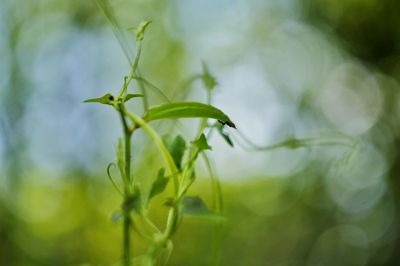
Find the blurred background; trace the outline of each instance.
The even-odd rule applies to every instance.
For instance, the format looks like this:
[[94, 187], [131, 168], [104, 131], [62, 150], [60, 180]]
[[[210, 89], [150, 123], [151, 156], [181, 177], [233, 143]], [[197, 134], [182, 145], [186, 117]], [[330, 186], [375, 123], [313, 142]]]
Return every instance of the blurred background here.
[[[221, 180], [225, 204], [225, 219], [222, 231], [221, 265], [321, 266], [326, 265], [400, 265], [400, 84], [400, 2], [396, 0], [203, 0], [137, 1], [111, 0], [111, 4], [123, 30], [145, 20], [153, 20], [146, 34], [140, 67], [143, 75], [175, 99], [186, 94], [188, 100], [206, 101], [206, 93], [198, 79], [186, 87], [187, 79], [202, 72], [202, 61], [206, 62], [219, 84], [214, 91], [213, 104], [226, 112], [237, 125], [238, 131], [229, 131], [236, 146], [232, 148], [216, 135], [209, 141], [213, 149], [210, 155]], [[0, 265], [11, 266], [40, 265], [110, 265], [120, 259], [120, 223], [111, 221], [112, 214], [119, 209], [121, 199], [108, 182], [105, 170], [108, 163], [113, 162], [120, 126], [115, 113], [105, 106], [81, 104], [82, 100], [100, 96], [108, 92], [116, 93], [129, 69], [129, 64], [108, 21], [93, 1], [1, 0], [0, 9]], [[186, 218], [174, 239], [174, 250], [169, 265], [211, 265], [212, 243], [215, 234], [213, 222], [204, 219]], [[147, 138], [141, 133], [133, 139], [134, 174], [145, 185], [155, 178], [161, 160]], [[198, 166], [198, 179], [188, 194], [201, 196], [210, 205], [210, 184], [201, 162]], [[176, 130], [191, 140], [196, 122], [182, 120]], [[155, 221], [162, 224], [166, 210], [161, 197], [152, 208]], [[273, 150], [267, 147], [292, 138], [304, 140], [301, 146], [288, 145]], [[157, 126], [162, 131], [170, 130], [172, 121]], [[135, 238], [136, 252], [140, 253], [145, 245]], [[142, 108], [136, 101], [129, 106], [140, 114]], [[151, 93], [151, 104], [157, 104], [163, 100]], [[134, 41], [125, 43], [134, 51]]]

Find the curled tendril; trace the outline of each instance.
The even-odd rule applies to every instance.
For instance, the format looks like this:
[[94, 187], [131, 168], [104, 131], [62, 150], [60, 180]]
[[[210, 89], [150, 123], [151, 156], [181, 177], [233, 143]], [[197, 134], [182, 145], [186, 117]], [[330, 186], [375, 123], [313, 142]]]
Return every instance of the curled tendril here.
[[122, 192], [119, 188], [112, 177], [110, 171], [111, 167], [116, 167], [116, 165], [114, 163], [110, 163], [107, 167], [107, 175], [110, 181], [116, 190], [122, 195], [124, 194]]
[[242, 148], [247, 151], [252, 151], [256, 152], [259, 151], [269, 151], [282, 148], [292, 149], [305, 148], [313, 146], [333, 146], [337, 145], [347, 147], [353, 147], [355, 139], [351, 137], [344, 135], [340, 135], [336, 138], [323, 137], [315, 138], [306, 138], [300, 139], [293, 137], [284, 140], [274, 144], [264, 146], [258, 145], [254, 143], [246, 136], [239, 130], [236, 130], [237, 134], [233, 135], [232, 136], [236, 143]]

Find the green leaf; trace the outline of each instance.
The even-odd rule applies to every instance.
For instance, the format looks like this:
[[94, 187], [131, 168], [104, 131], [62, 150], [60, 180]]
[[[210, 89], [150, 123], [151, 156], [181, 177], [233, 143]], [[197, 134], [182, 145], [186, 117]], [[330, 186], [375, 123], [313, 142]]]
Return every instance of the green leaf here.
[[199, 216], [200, 215], [210, 215], [214, 214], [213, 212], [209, 210], [207, 206], [201, 198], [197, 196], [185, 196], [182, 200], [182, 213], [185, 215]]
[[144, 37], [144, 33], [147, 27], [151, 22], [152, 21], [142, 21], [139, 25], [138, 27], [132, 27], [127, 30], [129, 30], [134, 32], [136, 36], [136, 40], [138, 41], [142, 41]]
[[145, 97], [144, 96], [143, 94], [127, 94], [124, 98], [124, 102], [126, 102], [133, 98], [141, 97]]
[[103, 96], [98, 98], [94, 98], [88, 99], [82, 102], [86, 103], [91, 102], [92, 102], [104, 104], [111, 105], [113, 105], [114, 97], [112, 94], [108, 93]]
[[116, 211], [112, 213], [111, 217], [111, 221], [114, 223], [116, 223], [120, 221], [121, 219], [122, 221], [123, 215], [121, 211]]
[[212, 149], [207, 142], [207, 140], [203, 132], [198, 139], [194, 141], [191, 142], [198, 148], [199, 152], [205, 150], [210, 150]]
[[[92, 102], [104, 104], [111, 105], [113, 105], [115, 99], [113, 95], [109, 93], [108, 93], [103, 96], [98, 98], [93, 98], [82, 101], [85, 103]], [[126, 102], [133, 98], [139, 97], [143, 97], [143, 95], [141, 94], [128, 94], [123, 98], [123, 102]]]
[[161, 168], [158, 173], [157, 179], [156, 179], [152, 185], [148, 198], [149, 200], [155, 196], [163, 192], [168, 184], [169, 178], [165, 176], [165, 169], [163, 168]]
[[181, 170], [182, 166], [182, 159], [186, 148], [186, 144], [185, 141], [181, 135], [179, 135], [174, 138], [170, 135], [167, 135], [163, 136], [163, 141], [166, 147], [171, 154], [176, 166], [177, 166], [178, 170]]
[[215, 77], [211, 75], [206, 64], [203, 61], [202, 63], [203, 71], [202, 80], [205, 87], [210, 90], [214, 89], [217, 85], [218, 84]]
[[215, 128], [216, 128], [218, 132], [228, 144], [232, 147], [234, 146], [233, 142], [229, 135], [223, 130], [224, 126], [223, 124], [219, 123], [220, 124], [215, 124]]
[[280, 144], [283, 144], [281, 145], [288, 148], [289, 149], [296, 149], [304, 146], [304, 145], [303, 141], [295, 138], [291, 138], [291, 139], [286, 140]]
[[230, 119], [229, 117], [220, 110], [210, 105], [196, 102], [178, 102], [174, 103], [168, 103], [156, 106], [149, 109], [145, 115], [144, 118], [147, 122], [160, 119], [177, 118], [194, 118], [198, 117], [211, 118], [217, 119], [218, 121], [231, 127], [236, 128], [234, 123]]

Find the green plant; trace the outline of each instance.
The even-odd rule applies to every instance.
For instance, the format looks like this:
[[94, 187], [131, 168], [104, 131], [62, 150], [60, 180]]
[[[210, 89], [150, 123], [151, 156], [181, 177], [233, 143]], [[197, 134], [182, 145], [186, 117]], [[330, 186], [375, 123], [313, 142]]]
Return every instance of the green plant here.
[[[89, 99], [84, 101], [108, 105], [116, 111], [122, 124], [123, 138], [118, 139], [116, 164], [112, 163], [107, 167], [107, 175], [114, 187], [122, 197], [122, 201], [120, 213], [123, 221], [123, 252], [122, 261], [124, 266], [128, 266], [134, 263], [142, 265], [163, 265], [167, 262], [172, 249], [171, 237], [175, 234], [184, 214], [213, 216], [219, 224], [222, 207], [222, 198], [218, 181], [212, 171], [210, 163], [204, 151], [211, 149], [204, 131], [208, 128], [208, 135], [215, 128], [232, 145], [230, 138], [223, 130], [224, 125], [235, 129], [235, 125], [224, 112], [210, 105], [212, 91], [217, 84], [214, 78], [203, 63], [203, 73], [197, 76], [202, 79], [207, 91], [207, 103], [191, 102], [169, 102], [159, 105], [149, 107], [146, 91], [146, 86], [150, 85], [167, 98], [162, 91], [141, 76], [138, 70], [145, 30], [151, 22], [145, 20], [136, 28], [131, 28], [136, 37], [137, 51], [135, 59], [128, 75], [124, 77], [123, 84], [117, 95], [108, 93], [101, 97]], [[145, 191], [131, 174], [132, 149], [132, 136], [138, 130], [143, 130], [157, 147], [166, 164], [166, 169], [161, 167], [149, 191]], [[155, 120], [171, 119], [172, 118], [201, 118], [200, 124], [195, 139], [187, 144], [182, 136], [173, 137], [169, 136], [161, 137], [149, 123]], [[195, 163], [201, 155], [204, 159], [213, 179], [214, 210], [210, 211], [201, 198], [187, 195], [188, 190], [195, 180]], [[162, 193], [166, 193], [166, 187], [171, 181], [173, 188], [173, 193], [165, 204], [169, 211], [164, 230], [157, 227], [149, 217], [149, 202], [156, 196]], [[131, 229], [150, 243], [145, 254], [132, 260], [132, 241], [130, 237]], [[141, 116], [130, 111], [126, 107], [126, 102], [141, 98], [146, 111]], [[128, 88], [132, 80], [137, 80], [142, 93], [129, 93]], [[111, 175], [111, 167], [118, 168], [122, 183], [122, 189]], [[208, 119], [216, 119], [216, 123], [208, 126]]]
[[[231, 137], [227, 133], [225, 127], [237, 128], [226, 114], [211, 105], [212, 93], [217, 84], [216, 80], [203, 62], [203, 72], [188, 79], [184, 85], [188, 86], [195, 80], [202, 80], [207, 93], [207, 99], [206, 104], [197, 102], [184, 102], [189, 90], [176, 90], [172, 98], [180, 100], [173, 103], [164, 92], [147, 79], [142, 76], [139, 70], [139, 62], [141, 55], [145, 31], [151, 22], [145, 20], [136, 28], [129, 28], [135, 33], [137, 49], [136, 55], [131, 64], [131, 69], [128, 75], [124, 77], [123, 85], [116, 96], [108, 93], [101, 97], [87, 100], [84, 102], [94, 102], [109, 105], [114, 108], [120, 118], [123, 130], [123, 138], [118, 140], [117, 151], [117, 161], [108, 165], [107, 174], [110, 181], [123, 198], [120, 212], [123, 222], [123, 252], [122, 261], [124, 266], [133, 265], [163, 265], [167, 262], [172, 250], [172, 243], [171, 238], [175, 234], [184, 215], [204, 215], [214, 217], [216, 229], [213, 251], [214, 264], [218, 265], [221, 219], [223, 203], [220, 185], [205, 151], [211, 149], [207, 141], [215, 130], [230, 146], [234, 146]], [[157, 176], [153, 178], [152, 186], [147, 191], [131, 176], [131, 142], [133, 134], [140, 129], [144, 131], [158, 148], [159, 153], [163, 156], [167, 167], [159, 169]], [[255, 144], [238, 130], [237, 134], [232, 136], [237, 144], [246, 150], [255, 151], [268, 151], [281, 148], [292, 149], [306, 148], [311, 146], [342, 145], [352, 147], [352, 139], [342, 134], [323, 137], [299, 139], [293, 136], [271, 145], [261, 146]], [[194, 140], [187, 144], [183, 137], [179, 135], [174, 137], [169, 135], [162, 137], [157, 132], [149, 123], [155, 120], [161, 120], [173, 118], [201, 118]], [[188, 190], [195, 180], [195, 164], [199, 158], [203, 158], [211, 176], [213, 204], [211, 211], [201, 198], [188, 195]], [[169, 210], [164, 231], [157, 227], [149, 217], [149, 202], [155, 197], [161, 194], [168, 194], [166, 188], [170, 182], [173, 188], [173, 195], [164, 203]], [[128, 45], [113, 13], [106, 0], [95, 0], [107, 18], [126, 56], [130, 62]], [[150, 243], [147, 249], [146, 253], [132, 260], [132, 242], [129, 235], [132, 229], [141, 237]], [[145, 113], [141, 116], [127, 110], [126, 102], [137, 99], [142, 99]], [[166, 103], [156, 106], [150, 106], [147, 94], [148, 89], [154, 90]], [[122, 189], [113, 178], [110, 171], [112, 167], [118, 168], [122, 183]], [[132, 80], [136, 81], [140, 93], [128, 93], [128, 88]], [[216, 123], [208, 124], [208, 119], [216, 119]]]

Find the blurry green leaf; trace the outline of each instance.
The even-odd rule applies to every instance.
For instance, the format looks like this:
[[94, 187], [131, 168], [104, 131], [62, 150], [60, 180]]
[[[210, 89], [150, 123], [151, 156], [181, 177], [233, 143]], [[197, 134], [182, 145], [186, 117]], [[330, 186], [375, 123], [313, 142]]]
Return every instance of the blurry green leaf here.
[[83, 103], [94, 102], [103, 104], [112, 105], [114, 100], [114, 96], [112, 94], [108, 93], [103, 96], [98, 98], [94, 98], [88, 99], [82, 102], [85, 102]]
[[116, 223], [120, 221], [123, 217], [123, 215], [121, 211], [116, 211], [112, 213], [111, 217], [111, 221], [114, 223]]
[[205, 87], [210, 90], [214, 89], [217, 85], [218, 84], [215, 77], [211, 75], [208, 69], [208, 68], [204, 62], [202, 62], [203, 71], [202, 80], [204, 84]]
[[166, 135], [164, 136], [163, 137], [163, 141], [166, 147], [171, 154], [172, 157], [179, 171], [180, 169], [181, 171], [182, 164], [182, 160], [186, 146], [185, 140], [184, 140], [182, 136], [179, 135], [174, 138], [173, 139], [171, 135]]
[[142, 97], [144, 97], [143, 94], [127, 94], [124, 98], [124, 102], [126, 102], [133, 98]]
[[142, 41], [144, 37], [144, 33], [147, 27], [151, 22], [152, 21], [142, 21], [138, 27], [132, 27], [127, 30], [129, 30], [134, 32], [136, 36], [136, 40], [138, 41]]
[[212, 149], [207, 142], [207, 140], [204, 134], [202, 133], [198, 139], [194, 141], [191, 142], [198, 148], [199, 152], [205, 150], [210, 150]]
[[303, 141], [295, 138], [293, 138], [291, 139], [285, 140], [281, 145], [290, 149], [296, 149], [304, 146], [304, 145]]
[[210, 105], [205, 104], [196, 102], [178, 102], [174, 103], [170, 103], [164, 104], [150, 108], [145, 115], [144, 118], [146, 121], [150, 121], [154, 120], [172, 118], [192, 118], [199, 117], [212, 118], [216, 119], [222, 123], [234, 128], [235, 128], [235, 124], [231, 121], [229, 117], [220, 110]]
[[165, 169], [163, 168], [161, 168], [158, 173], [157, 179], [156, 179], [152, 185], [149, 195], [149, 200], [153, 197], [163, 192], [168, 184], [169, 178], [165, 176]]
[[230, 137], [225, 131], [224, 133], [223, 127], [224, 129], [224, 125], [220, 123], [219, 123], [215, 125], [215, 129], [216, 128], [218, 132], [228, 144], [232, 147], [234, 146], [234, 145], [231, 138]]
[[204, 215], [212, 215], [213, 213], [214, 212], [210, 211], [204, 202], [200, 197], [196, 196], [185, 196], [182, 200], [182, 213], [185, 215], [191, 215], [195, 216]]

